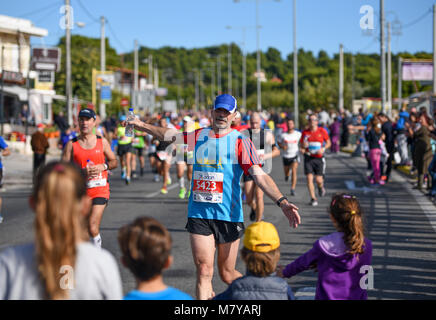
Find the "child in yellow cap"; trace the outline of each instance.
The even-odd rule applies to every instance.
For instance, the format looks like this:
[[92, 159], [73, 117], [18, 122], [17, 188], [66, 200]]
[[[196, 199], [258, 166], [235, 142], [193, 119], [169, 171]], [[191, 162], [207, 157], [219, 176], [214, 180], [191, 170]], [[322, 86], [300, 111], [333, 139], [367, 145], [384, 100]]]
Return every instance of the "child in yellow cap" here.
[[241, 251], [241, 256], [246, 265], [247, 270], [246, 275], [233, 281], [226, 290], [212, 299], [216, 300], [293, 300], [294, 297], [291, 289], [285, 280], [276, 276], [275, 272], [280, 256], [280, 239], [277, 231], [274, 225], [268, 222], [261, 221], [252, 224], [246, 228], [243, 243], [244, 246]]

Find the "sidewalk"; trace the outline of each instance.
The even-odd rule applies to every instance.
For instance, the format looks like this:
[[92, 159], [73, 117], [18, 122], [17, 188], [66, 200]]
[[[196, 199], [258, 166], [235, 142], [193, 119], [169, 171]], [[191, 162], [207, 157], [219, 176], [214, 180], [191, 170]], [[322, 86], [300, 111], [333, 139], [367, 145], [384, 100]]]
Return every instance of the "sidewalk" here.
[[[33, 154], [24, 154], [12, 151], [10, 155], [6, 157], [2, 157], [3, 169], [3, 188], [0, 189], [0, 193], [1, 192], [20, 189], [31, 189], [32, 187], [33, 158]], [[54, 149], [49, 149], [49, 152], [46, 157], [46, 163], [55, 160], [59, 160], [61, 155], [61, 151]]]

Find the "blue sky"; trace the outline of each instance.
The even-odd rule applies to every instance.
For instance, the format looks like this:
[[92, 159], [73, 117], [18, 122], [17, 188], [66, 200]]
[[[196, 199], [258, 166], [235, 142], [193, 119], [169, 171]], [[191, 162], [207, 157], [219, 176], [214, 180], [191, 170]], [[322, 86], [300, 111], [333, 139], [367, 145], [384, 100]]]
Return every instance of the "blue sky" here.
[[[256, 35], [255, 30], [256, 0], [241, 0], [237, 4], [232, 0], [128, 0], [121, 1], [109, 0], [70, 0], [74, 10], [74, 21], [86, 22], [85, 28], [75, 27], [72, 33], [95, 37], [100, 37], [100, 24], [96, 19], [103, 15], [108, 19], [110, 25], [106, 27], [106, 33], [111, 45], [119, 53], [133, 50], [134, 40], [137, 39], [140, 45], [155, 48], [166, 46], [193, 48], [212, 46], [232, 42], [240, 44], [242, 40], [242, 27], [247, 27], [246, 38], [246, 50], [253, 53], [256, 49]], [[337, 53], [342, 42], [346, 52], [357, 52], [368, 53], [379, 52], [379, 44], [376, 38], [379, 34], [379, 0], [297, 0], [297, 46], [316, 53], [323, 48], [330, 55]], [[386, 20], [402, 23], [401, 35], [392, 35], [392, 52], [405, 51], [413, 52], [422, 51], [432, 52], [432, 15], [429, 11], [436, 0], [385, 0]], [[264, 51], [269, 47], [277, 48], [284, 56], [292, 52], [293, 44], [293, 4], [292, 0], [260, 0], [259, 5], [260, 39], [260, 47]], [[61, 15], [59, 11], [65, 1], [59, 0], [1, 0], [0, 14], [29, 19], [37, 26], [48, 29], [49, 35], [43, 39], [33, 38], [32, 45], [55, 45], [64, 32], [59, 26]], [[373, 36], [364, 35], [359, 25], [362, 15], [359, 11], [362, 5], [369, 5], [374, 8], [375, 18], [375, 28]], [[225, 27], [229, 25], [235, 28], [229, 30]]]

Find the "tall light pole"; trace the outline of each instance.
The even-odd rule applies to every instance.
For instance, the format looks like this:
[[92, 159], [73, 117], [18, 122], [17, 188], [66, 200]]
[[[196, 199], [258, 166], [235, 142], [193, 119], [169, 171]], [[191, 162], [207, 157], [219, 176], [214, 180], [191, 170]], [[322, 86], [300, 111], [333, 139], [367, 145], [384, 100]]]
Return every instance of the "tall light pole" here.
[[[104, 74], [106, 62], [105, 59], [105, 19], [103, 15], [100, 19], [101, 25], [101, 33], [100, 54], [100, 69]], [[100, 106], [99, 111], [101, 119], [104, 120], [106, 116], [105, 105], [106, 104], [100, 101]]]
[[436, 95], [436, 3], [433, 7], [433, 88], [432, 86], [433, 95]]
[[380, 42], [381, 40], [380, 47], [380, 57], [381, 61], [380, 66], [381, 88], [381, 90], [382, 112], [385, 113], [386, 95], [386, 73], [385, 40], [385, 36], [384, 29], [385, 23], [384, 4], [384, 0], [380, 0]]
[[232, 61], [232, 55], [231, 51], [232, 45], [230, 42], [228, 49], [228, 91], [227, 93], [231, 95], [232, 95], [232, 65], [231, 67]]
[[296, 37], [297, 33], [296, 26], [296, 17], [297, 19], [296, 10], [296, 0], [293, 0], [293, 55], [293, 67], [294, 77], [293, 81], [294, 87], [294, 121], [296, 128], [299, 128], [299, 113], [298, 92], [298, 61], [297, 42]]
[[66, 20], [65, 30], [66, 34], [65, 33], [66, 39], [66, 101], [67, 117], [69, 126], [72, 126], [73, 122], [72, 111], [71, 96], [72, 98], [71, 77], [71, 32], [70, 28], [72, 27], [71, 18], [70, 4], [70, 0], [65, 0]]
[[343, 46], [344, 45], [340, 44], [339, 67], [339, 112], [343, 112], [341, 111], [344, 110], [344, 65], [343, 50]]
[[131, 107], [133, 108], [137, 107], [137, 100], [138, 80], [138, 42], [135, 38], [134, 43], [134, 74], [132, 96], [132, 102]]
[[391, 51], [391, 25], [389, 21], [387, 24], [387, 40], [388, 44], [387, 61], [387, 105], [388, 109], [387, 111], [389, 116], [391, 116], [392, 106], [392, 69], [391, 64], [392, 66], [391, 60], [392, 62]]
[[256, 40], [257, 60], [257, 110], [260, 111], [262, 110], [261, 99], [261, 83], [260, 74], [261, 70], [260, 53], [260, 47], [259, 20], [259, 0], [256, 0]]
[[[261, 80], [260, 75], [261, 71], [260, 50], [260, 36], [259, 31], [260, 27], [259, 22], [259, 4], [260, 0], [255, 0], [256, 2], [256, 40], [257, 62], [256, 72], [257, 78], [257, 110], [260, 111], [262, 110], [261, 99]], [[241, 1], [239, 0], [233, 0], [236, 3]], [[280, 2], [280, 0], [273, 0], [276, 2]]]
[[[245, 45], [246, 31], [247, 27], [243, 26], [238, 28], [242, 29], [242, 80], [242, 108], [246, 110], [246, 54]], [[227, 29], [235, 29], [239, 27], [230, 26], [226, 26]]]

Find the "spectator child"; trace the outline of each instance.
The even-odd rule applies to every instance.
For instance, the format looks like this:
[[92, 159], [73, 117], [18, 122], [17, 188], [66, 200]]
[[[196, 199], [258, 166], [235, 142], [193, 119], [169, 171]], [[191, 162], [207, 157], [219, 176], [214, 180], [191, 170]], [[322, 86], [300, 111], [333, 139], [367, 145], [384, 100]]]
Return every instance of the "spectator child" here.
[[192, 300], [192, 297], [181, 291], [172, 287], [168, 287], [163, 281], [162, 271], [171, 267], [173, 259], [171, 255], [171, 250], [172, 242], [171, 237], [167, 229], [155, 219], [148, 217], [139, 217], [132, 223], [121, 228], [118, 235], [118, 239], [122, 254], [122, 264], [132, 272], [137, 282], [137, 288], [127, 294], [124, 298], [126, 300]]
[[89, 211], [91, 202], [86, 193], [86, 179], [80, 169], [70, 163], [58, 162], [53, 162], [38, 170], [32, 195], [29, 200], [30, 205], [35, 212], [35, 242], [8, 248], [0, 253], [0, 300], [31, 300], [48, 299], [52, 300], [67, 299], [122, 299], [122, 286], [117, 264], [113, 256], [107, 251], [96, 247], [88, 241], [85, 219]]
[[317, 267], [318, 277], [315, 300], [367, 300], [367, 293], [366, 289], [361, 287], [361, 279], [363, 275], [361, 271], [362, 266], [368, 266], [371, 264], [372, 252], [372, 244], [370, 240], [364, 237], [364, 230], [362, 218], [362, 211], [359, 202], [355, 196], [344, 194], [338, 194], [333, 196], [329, 209], [330, 218], [337, 231], [321, 238], [314, 243], [313, 248], [285, 267], [280, 266], [278, 269], [278, 275], [288, 278], [310, 268]]
[[252, 224], [246, 228], [243, 242], [244, 246], [241, 252], [241, 256], [247, 267], [247, 274], [233, 281], [226, 290], [212, 299], [216, 300], [293, 300], [294, 297], [291, 289], [285, 280], [276, 276], [275, 272], [277, 264], [280, 258], [280, 240], [276, 229], [272, 223], [261, 221]]

